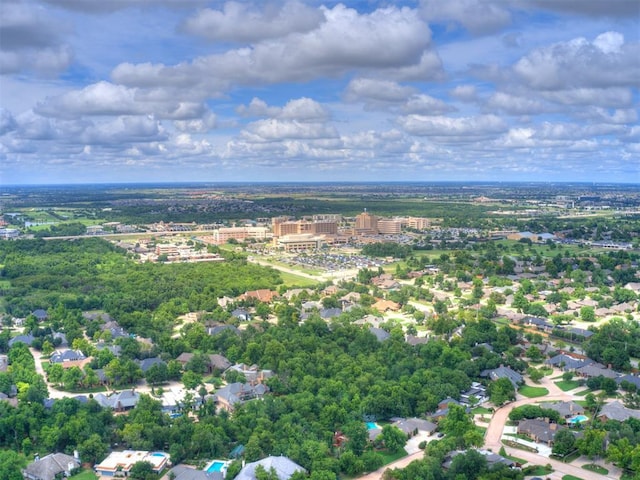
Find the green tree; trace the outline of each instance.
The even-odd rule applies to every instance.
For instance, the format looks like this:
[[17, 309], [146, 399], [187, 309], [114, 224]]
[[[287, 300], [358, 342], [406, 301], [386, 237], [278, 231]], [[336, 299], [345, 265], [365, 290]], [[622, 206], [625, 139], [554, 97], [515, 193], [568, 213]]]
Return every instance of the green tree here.
[[390, 452], [394, 453], [399, 451], [405, 446], [407, 439], [407, 435], [403, 431], [396, 427], [391, 425], [384, 425], [382, 429], [381, 436], [385, 446]]
[[16, 452], [9, 450], [0, 450], [0, 472], [2, 472], [2, 478], [6, 480], [23, 480], [22, 469], [26, 467], [26, 458]]
[[145, 374], [145, 377], [148, 383], [152, 385], [157, 385], [166, 382], [169, 378], [169, 373], [167, 365], [164, 363], [157, 363], [148, 368]]
[[78, 445], [78, 450], [83, 462], [94, 464], [103, 459], [106, 455], [108, 451], [108, 447], [107, 445], [98, 434], [94, 433]]
[[567, 429], [562, 429], [558, 431], [554, 438], [554, 442], [552, 452], [556, 455], [563, 457], [573, 452], [576, 448], [576, 438], [574, 434], [571, 430]]
[[588, 322], [593, 322], [596, 320], [595, 311], [594, 307], [590, 306], [584, 306], [580, 308], [580, 316], [583, 321]]
[[581, 454], [586, 456], [592, 459], [597, 457], [604, 452], [604, 442], [606, 435], [606, 431], [592, 428], [585, 431], [583, 437], [576, 440], [576, 445]]
[[488, 390], [491, 402], [496, 406], [500, 406], [509, 401], [515, 400], [515, 388], [509, 379], [505, 378], [500, 378], [490, 383]]
[[153, 471], [153, 465], [149, 462], [143, 461], [139, 461], [134, 464], [131, 468], [129, 474], [129, 478], [136, 480], [154, 480], [158, 477]]

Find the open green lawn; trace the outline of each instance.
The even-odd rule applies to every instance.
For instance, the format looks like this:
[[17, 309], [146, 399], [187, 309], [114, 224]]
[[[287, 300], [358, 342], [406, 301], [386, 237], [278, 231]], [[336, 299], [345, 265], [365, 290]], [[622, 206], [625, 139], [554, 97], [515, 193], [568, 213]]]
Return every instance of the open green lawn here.
[[309, 278], [285, 272], [280, 271], [280, 275], [285, 285], [288, 286], [309, 287], [317, 285], [318, 282]]
[[562, 380], [560, 381], [554, 382], [561, 390], [565, 391], [565, 392], [576, 388], [580, 386], [580, 382], [575, 380], [566, 381]]
[[549, 391], [543, 387], [534, 387], [529, 385], [525, 385], [517, 391], [524, 396], [528, 398], [535, 398], [548, 395]]
[[471, 413], [476, 414], [491, 414], [492, 412], [492, 411], [484, 407], [476, 407], [472, 409]]
[[68, 478], [70, 479], [68, 480], [96, 480], [99, 478], [98, 477], [93, 471], [89, 470], [85, 470], [78, 474]]
[[575, 393], [576, 396], [584, 396], [588, 393], [592, 392], [591, 391], [590, 389], [586, 389]]
[[400, 451], [393, 453], [384, 450], [377, 452], [380, 453], [384, 460], [384, 465], [386, 465], [395, 461], [408, 455], [408, 454], [405, 449], [401, 449]]
[[564, 475], [562, 478], [562, 480], [583, 480], [582, 478], [571, 475]]

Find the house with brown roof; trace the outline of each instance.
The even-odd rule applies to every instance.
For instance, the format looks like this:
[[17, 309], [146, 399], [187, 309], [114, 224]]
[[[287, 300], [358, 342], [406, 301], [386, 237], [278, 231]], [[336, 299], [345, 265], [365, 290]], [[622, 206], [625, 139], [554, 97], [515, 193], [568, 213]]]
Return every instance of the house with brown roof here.
[[[223, 356], [219, 354], [210, 354], [206, 356], [208, 361], [207, 366], [207, 373], [211, 373], [217, 370], [223, 372], [229, 368], [232, 365], [230, 361]], [[183, 368], [194, 358], [195, 354], [187, 352], [184, 352], [175, 359], [181, 364]]]
[[399, 304], [390, 300], [380, 299], [372, 305], [372, 308], [380, 312], [393, 311], [397, 311], [401, 308]]
[[280, 295], [275, 291], [267, 289], [260, 289], [258, 290], [248, 291], [240, 296], [240, 300], [247, 300], [254, 299], [264, 303], [271, 303], [274, 299]]

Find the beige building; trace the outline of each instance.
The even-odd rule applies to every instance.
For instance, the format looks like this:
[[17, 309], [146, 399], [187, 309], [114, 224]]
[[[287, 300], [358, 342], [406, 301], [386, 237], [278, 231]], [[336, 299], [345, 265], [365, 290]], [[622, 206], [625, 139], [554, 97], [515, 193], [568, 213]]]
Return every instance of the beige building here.
[[408, 217], [406, 221], [407, 227], [417, 230], [426, 230], [429, 226], [429, 221], [427, 218], [419, 217]]
[[223, 227], [213, 231], [214, 242], [218, 244], [223, 244], [227, 242], [231, 239], [234, 239], [239, 241], [243, 241], [249, 238], [260, 240], [266, 239], [268, 230], [266, 227]]
[[288, 252], [293, 251], [298, 251], [318, 249], [321, 248], [324, 242], [324, 237], [306, 233], [304, 234], [287, 235], [280, 237], [278, 237], [276, 241], [276, 245]]
[[165, 255], [169, 256], [174, 255], [178, 255], [178, 248], [176, 245], [172, 244], [157, 244], [156, 247], [155, 251], [156, 255]]
[[378, 217], [370, 214], [365, 211], [364, 212], [356, 216], [355, 227], [355, 234], [378, 234]]
[[312, 221], [302, 220], [298, 220], [294, 221], [290, 220], [286, 217], [274, 217], [272, 220], [272, 225], [274, 240], [279, 237], [290, 235], [310, 234], [313, 235], [336, 235], [338, 231], [338, 222], [331, 220], [316, 220]]
[[400, 234], [402, 226], [402, 220], [398, 219], [378, 219], [377, 223], [378, 233], [383, 234]]

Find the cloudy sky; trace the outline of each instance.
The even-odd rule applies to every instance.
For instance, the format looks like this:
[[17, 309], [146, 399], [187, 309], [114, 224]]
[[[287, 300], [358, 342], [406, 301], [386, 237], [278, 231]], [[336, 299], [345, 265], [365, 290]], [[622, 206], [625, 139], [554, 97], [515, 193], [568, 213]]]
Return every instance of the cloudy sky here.
[[640, 182], [640, 2], [636, 0], [503, 0], [325, 1], [97, 0], [0, 0], [0, 184], [161, 181], [433, 181], [456, 180]]

